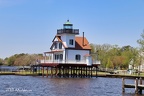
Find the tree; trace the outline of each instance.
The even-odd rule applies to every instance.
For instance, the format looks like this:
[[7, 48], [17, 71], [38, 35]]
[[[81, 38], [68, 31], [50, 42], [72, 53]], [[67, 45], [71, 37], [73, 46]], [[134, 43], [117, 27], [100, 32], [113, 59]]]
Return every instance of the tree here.
[[4, 61], [1, 57], [0, 59], [0, 65], [3, 65], [4, 63]]
[[16, 57], [14, 56], [12, 56], [8, 58], [7, 62], [8, 66], [14, 65], [14, 64]]
[[136, 60], [138, 53], [137, 49], [132, 47], [129, 45], [127, 46], [123, 46], [121, 49], [121, 55], [124, 59], [122, 64], [122, 68], [127, 69], [128, 69], [129, 64], [132, 59], [134, 60], [134, 63], [136, 63]]
[[110, 68], [113, 69], [114, 68], [113, 64], [110, 59], [111, 58], [108, 58], [106, 68]]
[[[108, 67], [115, 68], [118, 69], [118, 68], [123, 69], [128, 69], [128, 66], [131, 59], [135, 60], [134, 61], [134, 63], [135, 65], [133, 66], [139, 65], [137, 64], [138, 60], [137, 61], [138, 57], [138, 51], [137, 49], [132, 47], [129, 45], [121, 47], [118, 47], [118, 45], [102, 44], [103, 45], [91, 44], [92, 51], [91, 52], [94, 60], [95, 59], [100, 60], [101, 62], [101, 67], [105, 68]], [[111, 66], [112, 64], [112, 67]]]
[[143, 51], [144, 51], [144, 30], [142, 34], [141, 32], [141, 38], [137, 40], [137, 42], [140, 46], [140, 50]]
[[139, 55], [137, 59], [139, 68], [139, 72], [140, 71], [140, 67], [141, 63], [143, 60], [143, 56], [140, 55], [144, 52], [144, 30], [142, 34], [141, 32], [141, 38], [137, 40], [137, 42], [140, 46], [140, 50]]
[[14, 65], [19, 66], [27, 66], [31, 64], [35, 64], [36, 60], [39, 59], [43, 59], [43, 55], [41, 54], [26, 54], [22, 53], [20, 54], [16, 54], [10, 57], [5, 59], [5, 63], [7, 60], [7, 64], [10, 66]]
[[114, 56], [112, 59], [113, 64], [114, 68], [118, 69], [119, 67], [121, 69], [123, 66], [122, 65], [124, 61], [125, 58], [122, 56]]

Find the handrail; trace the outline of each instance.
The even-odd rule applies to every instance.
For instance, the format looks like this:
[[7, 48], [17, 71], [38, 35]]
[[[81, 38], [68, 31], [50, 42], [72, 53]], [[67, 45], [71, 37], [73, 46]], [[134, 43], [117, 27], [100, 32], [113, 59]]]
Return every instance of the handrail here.
[[[64, 65], [64, 63], [77, 64], [87, 64], [86, 60], [40, 60], [40, 63], [63, 63]], [[100, 64], [100, 61], [93, 61], [93, 64]]]

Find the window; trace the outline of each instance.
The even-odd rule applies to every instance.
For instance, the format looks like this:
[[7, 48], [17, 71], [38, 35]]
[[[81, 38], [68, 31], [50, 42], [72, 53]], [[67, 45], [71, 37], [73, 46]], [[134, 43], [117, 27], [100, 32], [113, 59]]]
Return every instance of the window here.
[[57, 60], [57, 55], [55, 55], [55, 60]]
[[81, 59], [81, 55], [77, 54], [75, 57], [75, 60], [79, 60], [78, 61]]
[[60, 54], [60, 60], [63, 60], [63, 54]]
[[55, 49], [57, 49], [57, 43], [55, 43]]
[[54, 59], [57, 60], [63, 60], [63, 54], [55, 54], [54, 57], [55, 55]]
[[69, 42], [70, 45], [73, 45], [73, 39], [70, 39]]
[[65, 24], [64, 29], [72, 29], [72, 26], [68, 25], [66, 25]]
[[59, 49], [62, 49], [62, 43], [59, 43]]
[[59, 60], [59, 55], [55, 54], [55, 60]]

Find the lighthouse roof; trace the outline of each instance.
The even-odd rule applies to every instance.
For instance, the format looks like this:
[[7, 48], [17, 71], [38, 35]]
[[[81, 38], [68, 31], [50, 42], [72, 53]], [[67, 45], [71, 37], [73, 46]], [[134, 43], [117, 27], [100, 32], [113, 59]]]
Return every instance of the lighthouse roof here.
[[[91, 50], [91, 48], [89, 43], [88, 40], [85, 37], [77, 37], [75, 38], [75, 49], [88, 49], [88, 50]], [[84, 44], [83, 44], [83, 41], [84, 41]], [[83, 39], [85, 39], [83, 40]]]
[[[53, 41], [53, 43], [51, 47], [52, 49], [52, 47], [54, 44], [54, 43], [58, 41], [59, 42], [61, 42], [64, 47], [65, 48], [79, 50], [91, 50], [90, 44], [89, 44], [88, 40], [84, 37], [75, 37], [75, 48], [71, 48], [66, 46], [63, 42], [61, 38], [61, 36], [56, 35], [53, 40], [52, 43]], [[54, 40], [57, 39], [57, 41]], [[83, 43], [84, 41], [84, 45]]]
[[68, 21], [64, 24], [71, 24], [69, 20], [66, 20]]

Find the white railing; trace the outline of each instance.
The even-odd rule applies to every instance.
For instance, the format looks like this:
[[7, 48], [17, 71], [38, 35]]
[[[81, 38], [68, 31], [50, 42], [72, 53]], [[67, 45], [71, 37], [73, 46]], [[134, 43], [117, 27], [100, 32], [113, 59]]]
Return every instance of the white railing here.
[[[40, 63], [60, 63], [64, 64], [66, 63], [69, 64], [67, 63], [72, 64], [87, 64], [86, 60], [40, 60]], [[93, 61], [93, 64], [101, 64], [100, 61]]]
[[99, 61], [93, 61], [93, 64], [101, 64], [101, 62]]

